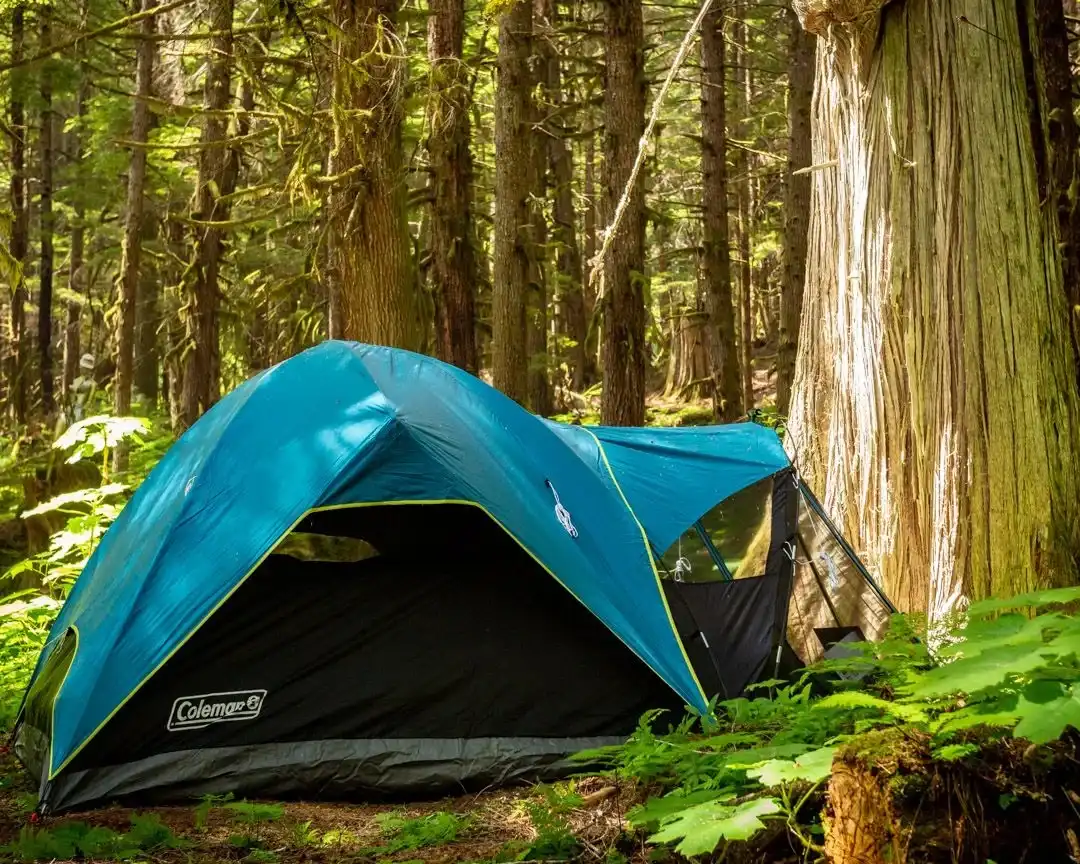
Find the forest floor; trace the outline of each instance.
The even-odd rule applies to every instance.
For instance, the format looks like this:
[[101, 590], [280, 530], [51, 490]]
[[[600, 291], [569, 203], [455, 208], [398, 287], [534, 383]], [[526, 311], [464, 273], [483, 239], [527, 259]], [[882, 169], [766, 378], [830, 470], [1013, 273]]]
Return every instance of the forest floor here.
[[[255, 803], [205, 799], [190, 805], [133, 809], [117, 806], [81, 813], [73, 813], [38, 822], [31, 816], [36, 797], [26, 774], [10, 752], [0, 755], [0, 861], [122, 860], [160, 864], [208, 864], [212, 862], [354, 864], [448, 864], [523, 861], [645, 862], [650, 860], [643, 844], [625, 833], [624, 815], [641, 797], [632, 787], [616, 789], [604, 778], [583, 778], [553, 795], [554, 788], [525, 787], [492, 791], [429, 802], [384, 804], [304, 802]], [[92, 836], [98, 851], [86, 853], [79, 839]], [[559, 795], [569, 804], [559, 807]]]

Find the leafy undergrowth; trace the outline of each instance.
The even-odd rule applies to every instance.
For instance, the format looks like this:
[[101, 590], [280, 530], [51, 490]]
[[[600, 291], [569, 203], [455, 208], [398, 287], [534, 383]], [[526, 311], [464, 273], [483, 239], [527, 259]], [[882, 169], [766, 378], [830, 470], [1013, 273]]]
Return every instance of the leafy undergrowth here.
[[[855, 779], [848, 793], [883, 791], [876, 807], [887, 809], [880, 860], [970, 860], [957, 852], [963, 846], [981, 864], [996, 830], [1011, 853], [998, 846], [997, 862], [1029, 860], [1032, 850], [1080, 860], [1076, 831], [1080, 830], [1080, 768], [1074, 740], [1080, 717], [1080, 588], [1064, 588], [981, 602], [929, 633], [912, 619], [898, 615], [884, 643], [862, 646], [852, 657], [824, 662], [802, 673], [794, 683], [772, 681], [757, 685], [760, 695], [717, 703], [706, 716], [690, 717], [664, 736], [655, 733], [655, 718], [647, 717], [626, 744], [580, 755], [582, 759], [607, 762], [614, 776], [649, 785], [653, 797], [627, 814], [631, 825], [647, 833], [651, 844], [672, 847], [684, 856], [723, 855], [730, 861], [744, 854], [757, 861], [763, 851], [798, 850], [810, 861], [826, 855], [826, 813], [838, 814], [847, 801], [827, 801], [824, 789], [839, 768]], [[1032, 831], [1005, 831], [1022, 810]], [[975, 840], [957, 836], [958, 824], [977, 836]], [[1063, 809], [1074, 824], [1060, 828]]]

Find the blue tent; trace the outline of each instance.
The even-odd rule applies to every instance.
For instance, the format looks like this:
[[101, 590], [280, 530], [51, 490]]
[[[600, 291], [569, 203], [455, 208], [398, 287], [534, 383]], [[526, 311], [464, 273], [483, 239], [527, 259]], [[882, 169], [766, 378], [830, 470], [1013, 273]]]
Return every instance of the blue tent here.
[[[18, 730], [17, 752], [40, 778], [45, 809], [153, 788], [169, 771], [160, 753], [148, 756], [134, 768], [105, 778], [86, 755], [112, 724], [127, 729], [132, 706], [190, 642], [268, 561], [281, 540], [319, 515], [382, 513], [385, 525], [404, 526], [421, 514], [452, 504], [486, 517], [567, 591], [683, 702], [703, 711], [708, 700], [662, 583], [657, 558], [705, 512], [730, 495], [791, 468], [775, 432], [756, 425], [667, 430], [567, 426], [537, 418], [475, 377], [440, 361], [399, 350], [330, 340], [262, 373], [229, 394], [182, 436], [143, 483], [97, 548], [56, 621], [28, 692]], [[169, 707], [168, 731], [200, 722], [199, 713], [256, 711], [268, 715], [271, 696], [248, 683], [202, 700]], [[175, 791], [208, 788], [187, 778], [168, 787]], [[207, 722], [202, 730], [226, 728], [234, 735], [243, 724]]]

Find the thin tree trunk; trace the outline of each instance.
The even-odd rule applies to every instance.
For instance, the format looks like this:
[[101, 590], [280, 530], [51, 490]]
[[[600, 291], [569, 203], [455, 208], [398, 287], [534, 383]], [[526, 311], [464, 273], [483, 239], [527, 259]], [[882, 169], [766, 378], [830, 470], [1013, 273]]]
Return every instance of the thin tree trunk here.
[[[138, 43], [136, 58], [136, 96], [132, 111], [131, 139], [134, 143], [129, 163], [124, 230], [118, 286], [118, 313], [116, 323], [116, 373], [114, 379], [114, 410], [117, 416], [127, 416], [131, 411], [136, 311], [140, 271], [147, 151], [142, 145], [147, 141], [150, 121], [149, 98], [151, 94], [155, 48], [156, 43], [149, 37], [154, 33], [156, 16], [148, 16], [139, 23], [140, 33], [144, 38]], [[125, 470], [127, 453], [123, 446], [115, 450], [116, 470]], [[157, 5], [157, 0], [142, 0], [140, 11], [149, 11]]]
[[[733, 160], [737, 173], [738, 241], [740, 272], [739, 309], [738, 320], [740, 330], [738, 342], [739, 348], [743, 410], [748, 411], [754, 407], [752, 353], [753, 325], [752, 312], [753, 272], [751, 257], [753, 223], [755, 216], [755, 206], [751, 176], [753, 165], [752, 156], [740, 146]], [[749, 9], [747, 0], [739, 0], [735, 14], [734, 30], [736, 51], [735, 80], [736, 110], [739, 140], [745, 143], [751, 134], [749, 110], [752, 102], [752, 75], [750, 64], [746, 19]]]
[[531, 52], [533, 9], [531, 0], [518, 0], [502, 15], [499, 25], [498, 80], [495, 95], [495, 159], [496, 163], [492, 340], [494, 386], [519, 403], [525, 404], [528, 398], [527, 307], [529, 267], [529, 181], [532, 152], [531, 116], [531, 77], [528, 64]]
[[[645, 425], [645, 398], [646, 346], [645, 338], [644, 177], [639, 177], [632, 190], [621, 224], [611, 242], [604, 262], [603, 289], [603, 349], [604, 383], [601, 408], [602, 422], [608, 425]], [[645, 125], [646, 84], [643, 55], [643, 25], [641, 0], [608, 0], [605, 28], [605, 172], [606, 218], [611, 218], [629, 180]]]
[[183, 281], [186, 344], [182, 357], [182, 389], [179, 431], [187, 428], [218, 400], [220, 393], [219, 366], [219, 270], [224, 238], [222, 223], [228, 220], [228, 204], [220, 198], [226, 185], [230, 167], [231, 151], [225, 143], [229, 125], [222, 115], [229, 105], [232, 58], [233, 0], [210, 0], [207, 27], [216, 35], [208, 41], [203, 96], [204, 117], [200, 141], [198, 176], [192, 210], [194, 244], [189, 265]]
[[[82, 298], [86, 292], [86, 276], [84, 268], [85, 228], [85, 206], [82, 194], [77, 194], [74, 201], [68, 274], [68, 285], [69, 297], [66, 308], [62, 382], [62, 400], [66, 405], [70, 403], [73, 383], [77, 375], [80, 351]], [[89, 72], [85, 62], [86, 45], [79, 44], [78, 51], [80, 75], [76, 98], [76, 112], [77, 124], [72, 134], [73, 153], [72, 158], [77, 172], [81, 171], [84, 154], [81, 125], [85, 119], [90, 88]], [[80, 0], [79, 10], [80, 28], [86, 29], [89, 0]], [[76, 172], [76, 177], [81, 181], [81, 175]]]
[[[28, 251], [29, 221], [25, 157], [27, 134], [24, 105], [21, 99], [21, 80], [18, 73], [9, 74], [10, 90], [9, 116], [12, 134], [10, 194], [13, 213], [10, 247], [11, 254], [18, 270], [12, 277], [12, 295], [8, 337], [9, 349], [6, 366], [9, 411], [19, 425], [27, 421], [26, 378], [29, 350], [25, 313], [27, 298], [25, 271]], [[14, 66], [23, 60], [25, 32], [25, 6], [19, 3], [12, 9], [11, 36], [11, 61]]]
[[1045, 180], [1040, 187], [1040, 200], [1049, 200], [1055, 208], [1063, 273], [1063, 284], [1070, 308], [1074, 356], [1078, 364], [1078, 384], [1080, 384], [1080, 203], [1077, 199], [1077, 191], [1080, 186], [1080, 133], [1074, 109], [1073, 79], [1069, 53], [1069, 34], [1061, 0], [1029, 0], [1027, 22], [1021, 22], [1030, 34], [1032, 56], [1029, 66], [1042, 70], [1040, 75], [1029, 74], [1028, 94], [1040, 120], [1033, 132], [1037, 160], [1046, 160]]
[[807, 230], [810, 213], [810, 175], [794, 173], [807, 168], [811, 165], [811, 141], [810, 120], [814, 83], [814, 65], [817, 37], [803, 30], [793, 10], [789, 10], [788, 99], [788, 117], [789, 139], [785, 186], [783, 267], [780, 297], [779, 330], [777, 365], [777, 409], [780, 415], [786, 416], [790, 406], [800, 326], [806, 270]]
[[470, 144], [470, 74], [463, 60], [465, 17], [463, 0], [432, 0], [428, 22], [428, 56], [431, 67], [431, 90], [428, 110], [429, 136], [427, 141], [433, 197], [430, 231], [431, 264], [429, 274], [434, 295], [436, 343], [440, 358], [473, 373], [478, 370], [475, 324], [475, 294], [478, 275], [475, 258], [471, 209], [473, 205], [473, 168]]
[[[53, 211], [54, 127], [51, 73], [47, 64], [41, 70], [40, 97], [41, 101], [40, 122], [40, 158], [41, 178], [39, 206], [40, 238], [38, 341], [41, 390], [43, 410], [47, 417], [54, 408], [54, 386], [52, 352], [52, 323], [54, 260], [54, 215]], [[51, 45], [51, 29], [52, 7], [44, 4], [39, 10], [40, 24], [40, 43], [43, 50]]]
[[1028, 98], [1046, 74], [1028, 19], [1034, 0], [906, 0], [885, 5], [878, 27], [870, 7], [859, 28], [842, 22], [850, 3], [815, 3], [796, 2], [805, 26], [829, 43], [818, 52], [808, 269], [789, 433], [805, 475], [900, 606], [940, 616], [967, 598], [1013, 593], [1036, 585], [1075, 583], [1080, 533], [1080, 413], [1055, 206], [1042, 207], [1052, 177], [1039, 141], [1047, 106]]
[[[596, 315], [596, 301], [595, 288], [589, 279], [587, 270], [591, 269], [597, 250], [597, 200], [595, 184], [596, 172], [596, 134], [591, 127], [592, 121], [592, 109], [586, 113], [585, 123], [590, 126], [585, 142], [583, 189], [584, 199], [583, 227], [584, 241], [584, 265], [582, 275], [582, 291], [586, 325], [586, 336], [585, 349], [589, 371], [588, 384], [594, 383], [599, 374], [599, 338]], [[586, 102], [591, 101], [591, 92], [587, 91]]]
[[547, 119], [553, 110], [545, 88], [548, 64], [555, 55], [552, 23], [553, 7], [551, 0], [534, 0], [533, 40], [536, 75], [544, 100], [533, 105], [534, 118], [532, 127], [535, 131], [531, 138], [529, 214], [529, 277], [527, 305], [528, 405], [533, 412], [542, 416], [551, 414], [553, 410], [550, 377], [550, 363], [548, 337], [550, 290], [549, 274], [550, 264], [547, 253], [548, 235], [545, 207], [548, 196], [548, 170], [550, 158], [550, 131], [547, 127]]
[[[162, 291], [162, 272], [156, 261], [142, 257], [139, 273], [135, 319], [134, 352], [132, 379], [134, 389], [152, 406], [157, 404], [161, 380], [159, 370], [161, 355], [161, 340], [160, 327], [162, 320], [160, 308]], [[140, 243], [143, 248], [153, 243], [157, 236], [158, 228], [158, 215], [144, 205]]]
[[703, 268], [707, 311], [709, 315], [709, 342], [711, 374], [713, 378], [714, 412], [718, 422], [732, 422], [744, 412], [740, 370], [735, 340], [735, 322], [729, 245], [726, 117], [725, 49], [723, 28], [725, 4], [713, 5], [703, 22], [701, 42], [702, 68], [702, 95], [701, 102], [702, 124]]
[[415, 281], [410, 274], [410, 255], [401, 136], [406, 62], [396, 35], [397, 0], [334, 0], [331, 13], [336, 28], [332, 41], [336, 57], [333, 75], [333, 104], [349, 111], [334, 111], [334, 145], [328, 170], [334, 180], [330, 197], [330, 229], [334, 234], [335, 261], [332, 269], [338, 277], [342, 318], [341, 333], [348, 339], [418, 350], [423, 340]]
[[[552, 238], [555, 250], [555, 298], [562, 330], [571, 344], [565, 354], [572, 389], [578, 393], [590, 383], [595, 374], [586, 347], [588, 328], [582, 282], [582, 262], [577, 240], [573, 194], [573, 155], [567, 139], [569, 133], [562, 78], [562, 58], [557, 50], [547, 50], [545, 57], [545, 93], [549, 112], [557, 118], [549, 123], [547, 136], [552, 189]], [[555, 5], [548, 0], [543, 0], [549, 19], [554, 15]], [[549, 20], [549, 39], [555, 39], [555, 20]]]

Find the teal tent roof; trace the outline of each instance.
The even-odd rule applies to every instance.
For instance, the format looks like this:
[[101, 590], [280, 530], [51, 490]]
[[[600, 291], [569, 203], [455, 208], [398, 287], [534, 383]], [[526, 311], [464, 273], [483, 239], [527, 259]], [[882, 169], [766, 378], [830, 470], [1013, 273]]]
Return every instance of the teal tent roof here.
[[[755, 425], [678, 430], [569, 427], [539, 419], [475, 377], [436, 360], [400, 350], [330, 340], [265, 371], [230, 393], [182, 436], [143, 483], [99, 545], [54, 624], [50, 646], [71, 629], [77, 633], [77, 651], [55, 701], [49, 772], [53, 777], [258, 566], [290, 529], [312, 511], [370, 503], [465, 503], [483, 508], [568, 590], [691, 705], [703, 710], [705, 699], [671, 621], [649, 546], [664, 549], [695, 519], [727, 495], [789, 466], [775, 433]], [[556, 496], [569, 513], [569, 521], [556, 518]]]

